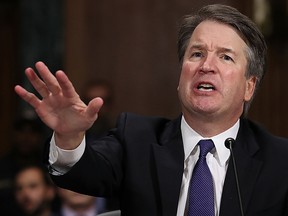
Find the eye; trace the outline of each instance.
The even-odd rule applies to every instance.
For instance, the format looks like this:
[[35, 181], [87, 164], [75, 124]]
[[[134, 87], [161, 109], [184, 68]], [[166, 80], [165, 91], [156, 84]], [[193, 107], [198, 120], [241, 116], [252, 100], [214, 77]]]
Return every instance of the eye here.
[[191, 55], [191, 57], [195, 58], [199, 58], [203, 56], [202, 52], [196, 51], [198, 52], [193, 52]]
[[230, 61], [234, 62], [233, 58], [232, 58], [229, 56], [225, 54], [221, 57], [221, 58], [226, 61]]

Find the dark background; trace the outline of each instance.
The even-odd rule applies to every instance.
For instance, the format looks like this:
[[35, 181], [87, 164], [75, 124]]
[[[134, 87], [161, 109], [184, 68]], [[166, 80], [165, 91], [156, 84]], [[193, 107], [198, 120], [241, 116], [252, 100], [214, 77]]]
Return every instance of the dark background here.
[[1, 135], [0, 156], [10, 148], [10, 140], [13, 135], [12, 128], [14, 120], [19, 117], [33, 118], [34, 114], [31, 108], [23, 103], [14, 92], [13, 88], [15, 84], [20, 84], [32, 90], [24, 76], [24, 69], [29, 66], [34, 66], [35, 61], [42, 60], [50, 67], [52, 72], [62, 69], [67, 73], [79, 92], [87, 80], [97, 78], [108, 79], [112, 84], [115, 94], [113, 107], [111, 111], [114, 119], [120, 112], [127, 111], [148, 115], [159, 115], [174, 118], [179, 114], [179, 108], [176, 89], [180, 72], [176, 54], [177, 28], [182, 16], [208, 3], [225, 3], [235, 7], [256, 21], [266, 37], [269, 48], [269, 54], [267, 74], [249, 112], [249, 117], [258, 122], [275, 134], [288, 137], [288, 115], [287, 111], [288, 101], [287, 67], [288, 63], [287, 29], [288, 25], [287, 18], [287, 2], [283, 0], [200, 1], [196, 0], [109, 0], [78, 0], [74, 1], [62, 0], [0, 0], [0, 72], [0, 93]]

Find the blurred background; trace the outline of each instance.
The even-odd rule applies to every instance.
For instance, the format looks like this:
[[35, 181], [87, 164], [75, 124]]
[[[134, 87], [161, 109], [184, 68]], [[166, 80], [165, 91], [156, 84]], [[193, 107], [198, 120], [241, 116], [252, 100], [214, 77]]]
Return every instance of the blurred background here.
[[262, 124], [276, 135], [288, 136], [288, 112], [288, 91], [286, 82], [288, 77], [288, 0], [232, 0], [228, 1], [188, 0], [109, 0], [77, 0], [73, 1], [63, 0], [0, 0], [0, 7], [0, 95], [1, 135], [0, 156], [9, 151], [14, 133], [14, 122], [20, 118], [34, 119], [35, 115], [31, 107], [22, 102], [14, 92], [13, 88], [15, 84], [20, 84], [33, 91], [24, 76], [24, 69], [29, 66], [34, 67], [34, 63], [40, 60], [45, 62], [53, 73], [59, 69], [63, 69], [68, 75], [74, 84], [80, 94], [89, 80], [104, 80], [109, 83], [113, 98], [109, 103], [109, 110], [110, 120], [114, 121], [120, 112], [127, 111], [147, 115], [158, 115], [173, 118], [179, 115], [179, 108], [176, 90], [179, 74], [176, 45], [178, 24], [182, 16], [208, 3], [225, 3], [237, 8], [255, 21], [259, 26], [265, 35], [269, 48], [268, 71], [249, 113], [249, 117]]

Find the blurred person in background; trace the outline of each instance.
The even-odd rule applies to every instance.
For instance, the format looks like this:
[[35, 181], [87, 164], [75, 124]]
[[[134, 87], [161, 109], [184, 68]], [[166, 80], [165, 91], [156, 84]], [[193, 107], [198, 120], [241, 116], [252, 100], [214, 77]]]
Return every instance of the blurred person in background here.
[[106, 211], [105, 203], [105, 199], [103, 198], [98, 198], [91, 196], [78, 193], [66, 189], [60, 188], [58, 188], [58, 194], [61, 202], [61, 206], [57, 215], [58, 216], [94, 216], [98, 214], [102, 213]]
[[20, 212], [16, 215], [35, 216], [54, 216], [52, 209], [52, 204], [55, 197], [55, 187], [51, 181], [49, 176], [46, 172], [41, 166], [35, 165], [27, 165], [18, 172], [15, 177], [15, 198]]
[[[41, 155], [43, 145], [44, 135], [44, 128], [42, 124], [39, 119], [33, 119], [19, 118], [14, 122], [13, 131], [11, 139], [12, 140], [11, 145], [9, 152], [0, 158], [0, 213], [8, 212], [15, 207], [15, 201], [13, 195], [13, 181], [15, 175], [22, 166], [33, 163], [42, 164]], [[1, 201], [5, 200], [5, 202]]]
[[[81, 97], [84, 102], [88, 104], [91, 100], [97, 97], [101, 97], [105, 102], [102, 107], [97, 120], [89, 129], [86, 134], [86, 139], [91, 141], [102, 136], [106, 135], [107, 131], [114, 127], [114, 121], [112, 117], [111, 112], [113, 106], [114, 96], [114, 91], [112, 85], [107, 80], [101, 79], [91, 79], [86, 82], [83, 86], [81, 93]], [[119, 209], [119, 202], [115, 196], [111, 196], [110, 198], [106, 198], [106, 206], [107, 210], [114, 210]]]
[[112, 87], [108, 81], [101, 79], [93, 79], [88, 81], [83, 85], [81, 97], [82, 98], [84, 102], [88, 104], [93, 98], [100, 97], [105, 101], [101, 109], [101, 113], [100, 113], [98, 118], [87, 132], [87, 137], [90, 139], [96, 138], [106, 134], [106, 132], [114, 126], [112, 122], [114, 122], [111, 117], [111, 111], [113, 104], [114, 92]]

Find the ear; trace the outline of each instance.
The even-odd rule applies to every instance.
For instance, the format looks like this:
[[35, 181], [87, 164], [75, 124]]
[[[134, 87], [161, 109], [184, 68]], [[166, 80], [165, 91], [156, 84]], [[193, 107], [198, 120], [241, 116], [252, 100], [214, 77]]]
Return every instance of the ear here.
[[254, 93], [257, 80], [258, 79], [254, 76], [251, 77], [246, 80], [246, 86], [244, 98], [244, 101], [248, 101], [252, 98]]
[[52, 200], [53, 200], [56, 194], [56, 190], [54, 186], [47, 186], [47, 192], [46, 193], [47, 199], [51, 201]]

